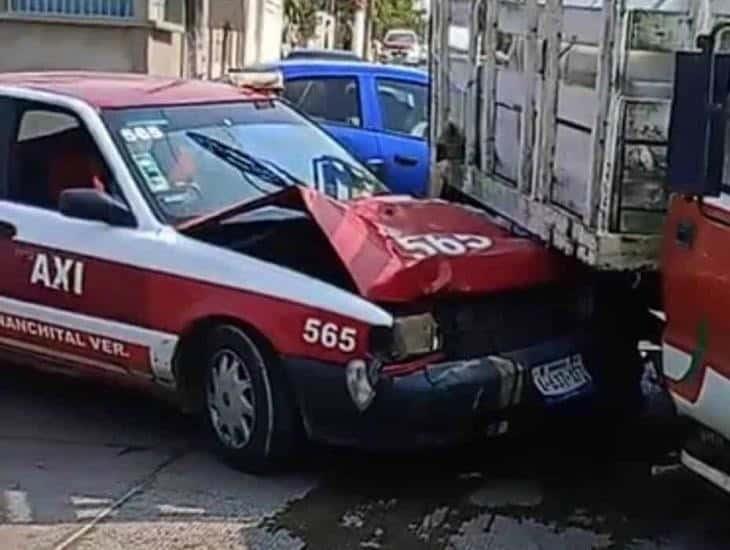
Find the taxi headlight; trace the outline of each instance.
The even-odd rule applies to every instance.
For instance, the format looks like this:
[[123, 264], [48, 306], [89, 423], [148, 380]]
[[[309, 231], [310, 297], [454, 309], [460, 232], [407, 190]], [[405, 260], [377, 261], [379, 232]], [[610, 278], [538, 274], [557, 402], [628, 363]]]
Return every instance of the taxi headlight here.
[[442, 348], [442, 339], [437, 322], [430, 313], [416, 315], [404, 316], [395, 318], [393, 326], [387, 329], [374, 329], [372, 334], [371, 349], [375, 356], [387, 362], [399, 361], [407, 358], [435, 352]]

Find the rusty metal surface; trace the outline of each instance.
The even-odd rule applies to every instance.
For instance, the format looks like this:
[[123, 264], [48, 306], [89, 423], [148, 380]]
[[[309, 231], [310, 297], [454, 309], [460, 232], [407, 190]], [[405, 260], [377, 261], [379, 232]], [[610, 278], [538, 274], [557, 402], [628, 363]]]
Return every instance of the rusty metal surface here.
[[634, 10], [629, 13], [629, 48], [635, 50], [643, 50], [673, 52], [692, 42], [692, 31], [691, 18], [689, 14], [676, 14], [660, 12], [649, 10]]
[[625, 133], [625, 140], [645, 140], [655, 142], [666, 142], [668, 139], [668, 134], [670, 110], [670, 103], [667, 101], [636, 100], [627, 102], [627, 123]]

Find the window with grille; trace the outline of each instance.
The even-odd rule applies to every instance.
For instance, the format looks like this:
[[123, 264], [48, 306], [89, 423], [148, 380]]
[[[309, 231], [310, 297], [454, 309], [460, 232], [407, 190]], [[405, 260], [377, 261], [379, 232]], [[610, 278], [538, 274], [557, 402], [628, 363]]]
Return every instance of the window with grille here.
[[12, 13], [51, 16], [89, 17], [93, 18], [105, 17], [124, 18], [130, 18], [134, 16], [134, 0], [6, 0], [7, 10]]

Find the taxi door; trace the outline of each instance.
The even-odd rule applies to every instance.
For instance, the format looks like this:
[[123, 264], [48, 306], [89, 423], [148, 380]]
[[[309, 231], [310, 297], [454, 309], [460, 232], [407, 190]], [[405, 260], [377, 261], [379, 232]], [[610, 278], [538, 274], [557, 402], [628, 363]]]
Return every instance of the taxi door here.
[[[0, 97], [0, 272], [0, 352], [24, 359], [40, 359], [45, 363], [89, 373], [113, 375], [139, 374], [142, 379], [151, 378], [148, 331], [139, 329], [144, 302], [145, 280], [141, 270], [128, 268], [110, 259], [109, 255], [123, 246], [134, 246], [134, 229], [63, 216], [58, 210], [58, 193], [63, 189], [93, 186], [96, 178], [73, 162], [75, 152], [84, 161], [94, 148], [84, 149], [80, 144], [94, 144], [81, 138], [89, 132], [74, 113], [53, 106]], [[106, 251], [106, 258], [98, 254], [99, 250]], [[104, 162], [100, 154], [92, 159]]]

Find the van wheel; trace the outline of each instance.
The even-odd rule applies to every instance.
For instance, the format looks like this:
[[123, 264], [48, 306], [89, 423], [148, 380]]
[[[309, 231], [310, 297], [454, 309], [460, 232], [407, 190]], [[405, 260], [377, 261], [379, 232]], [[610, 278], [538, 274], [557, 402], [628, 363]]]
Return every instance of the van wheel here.
[[216, 452], [228, 463], [234, 467], [251, 473], [265, 473], [281, 465], [293, 449], [295, 442], [295, 408], [282, 373], [274, 363], [273, 357], [263, 352], [242, 329], [229, 325], [223, 325], [212, 330], [208, 335], [205, 347], [204, 407], [202, 412], [206, 429]]

